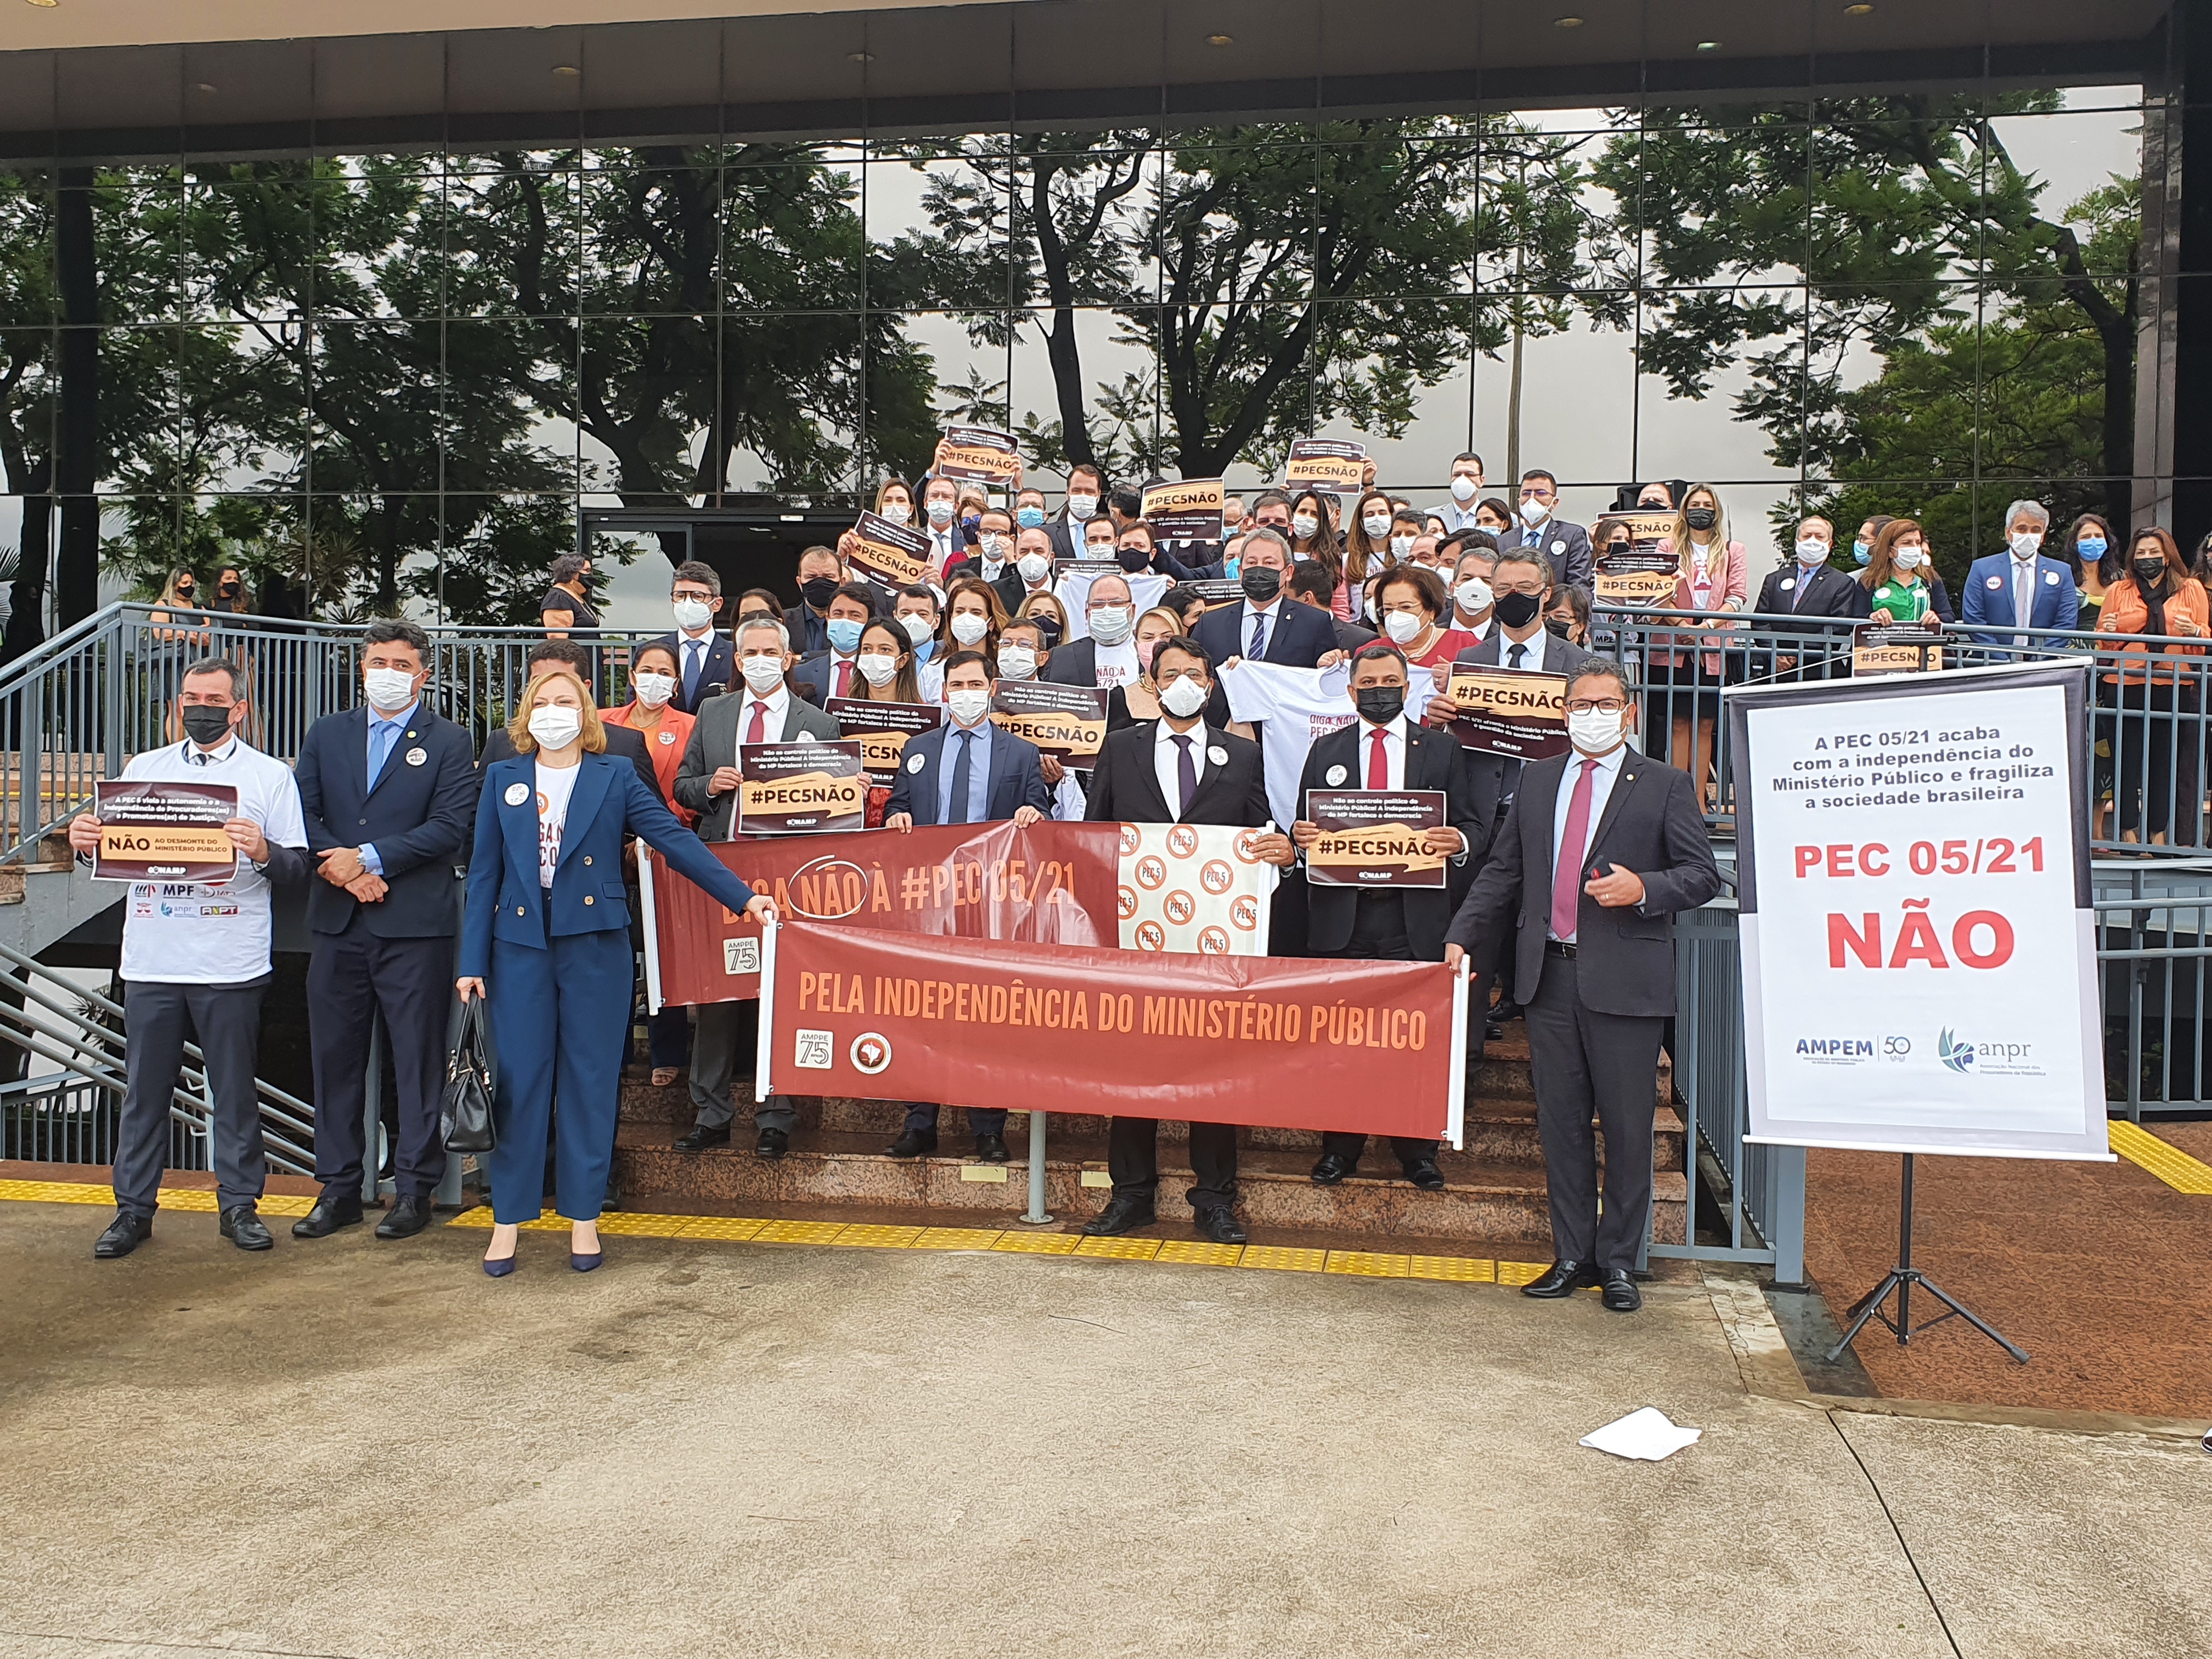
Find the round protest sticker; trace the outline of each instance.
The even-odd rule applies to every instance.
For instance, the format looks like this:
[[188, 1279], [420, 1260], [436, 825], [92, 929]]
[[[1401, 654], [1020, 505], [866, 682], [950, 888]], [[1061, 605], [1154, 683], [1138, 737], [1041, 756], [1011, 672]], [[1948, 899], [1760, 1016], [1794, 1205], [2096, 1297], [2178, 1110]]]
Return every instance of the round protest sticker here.
[[1340, 764], [1331, 766], [1326, 775], [1326, 781], [1331, 787], [1341, 786], [1346, 780], [1349, 775], [1346, 768]]
[[532, 793], [530, 787], [526, 783], [518, 782], [509, 786], [504, 793], [503, 798], [506, 804], [512, 806], [520, 805], [529, 799]]
[[405, 763], [410, 766], [421, 766], [427, 762], [427, 750], [419, 746], [407, 750], [404, 757]]

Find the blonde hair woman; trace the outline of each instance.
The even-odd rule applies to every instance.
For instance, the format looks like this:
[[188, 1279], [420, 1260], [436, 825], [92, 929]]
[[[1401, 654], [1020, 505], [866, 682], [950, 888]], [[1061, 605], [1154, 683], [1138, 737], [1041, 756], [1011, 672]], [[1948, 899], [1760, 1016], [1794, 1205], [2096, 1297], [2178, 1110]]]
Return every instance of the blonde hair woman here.
[[1177, 614], [1164, 607], [1156, 607], [1142, 613], [1137, 619], [1132, 635], [1139, 663], [1139, 678], [1127, 687], [1115, 686], [1109, 698], [1108, 723], [1110, 731], [1127, 724], [1157, 720], [1160, 714], [1157, 688], [1152, 675], [1152, 654], [1160, 643], [1170, 638], [1182, 636], [1185, 633]]
[[662, 853], [674, 869], [729, 908], [764, 924], [774, 920], [773, 904], [739, 880], [658, 801], [629, 761], [606, 756], [605, 729], [582, 683], [566, 667], [542, 672], [530, 681], [507, 727], [517, 754], [486, 768], [470, 868], [457, 988], [465, 1004], [485, 999], [498, 1059], [493, 1110], [497, 1146], [487, 1157], [495, 1221], [483, 1271], [495, 1278], [514, 1271], [519, 1224], [540, 1214], [549, 1112], [559, 1096], [556, 1211], [571, 1222], [570, 1266], [581, 1272], [601, 1265], [598, 1230], [614, 1140], [619, 1073], [630, 1024], [634, 975], [621, 851], [628, 832]]

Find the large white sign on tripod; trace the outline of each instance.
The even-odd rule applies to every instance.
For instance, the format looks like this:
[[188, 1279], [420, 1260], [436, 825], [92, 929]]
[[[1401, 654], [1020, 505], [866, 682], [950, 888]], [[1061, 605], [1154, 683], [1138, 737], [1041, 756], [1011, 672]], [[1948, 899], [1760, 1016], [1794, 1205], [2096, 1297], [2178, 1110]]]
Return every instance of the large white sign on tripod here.
[[2108, 1158], [2084, 775], [2089, 666], [2084, 660], [1731, 690], [1727, 694], [1735, 765], [1751, 1141], [1893, 1152], [2081, 1158]]

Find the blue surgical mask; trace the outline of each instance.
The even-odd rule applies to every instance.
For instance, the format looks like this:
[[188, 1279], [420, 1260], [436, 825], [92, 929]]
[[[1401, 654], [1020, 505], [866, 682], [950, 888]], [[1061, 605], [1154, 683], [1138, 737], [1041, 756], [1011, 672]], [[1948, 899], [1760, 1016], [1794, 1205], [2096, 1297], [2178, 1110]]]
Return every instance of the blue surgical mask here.
[[1234, 580], [1238, 578], [1241, 567], [1241, 558], [1230, 558], [1224, 562], [1224, 576], [1225, 580]]
[[1868, 565], [1870, 560], [1871, 544], [1864, 540], [1855, 540], [1852, 544], [1853, 556], [1856, 565], [1863, 567]]
[[1018, 526], [1024, 529], [1041, 527], [1045, 522], [1046, 514], [1041, 507], [1032, 505], [1020, 507], [1016, 514]]
[[2107, 550], [2108, 544], [2104, 537], [2085, 535], [2078, 539], [2075, 544], [2078, 556], [2083, 560], [2093, 560], [2100, 559]]
[[830, 646], [841, 655], [852, 655], [859, 643], [864, 624], [860, 621], [849, 618], [833, 618], [827, 622], [826, 631]]

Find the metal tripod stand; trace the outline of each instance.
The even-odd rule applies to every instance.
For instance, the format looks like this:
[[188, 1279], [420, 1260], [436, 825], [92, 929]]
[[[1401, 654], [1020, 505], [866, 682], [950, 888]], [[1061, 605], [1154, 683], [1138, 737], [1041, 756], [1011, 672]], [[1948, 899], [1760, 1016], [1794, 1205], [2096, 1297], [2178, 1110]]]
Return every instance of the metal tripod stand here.
[[[1905, 1153], [1902, 1163], [1899, 1259], [1895, 1266], [1875, 1288], [1851, 1305], [1846, 1316], [1850, 1322], [1838, 1344], [1826, 1357], [1832, 1364], [1852, 1343], [1870, 1319], [1877, 1319], [1896, 1334], [1899, 1346], [1907, 1346], [1912, 1337], [1954, 1316], [1962, 1317], [1976, 1329], [2006, 1350], [2016, 1363], [2027, 1364], [2030, 1356], [1941, 1288], [1911, 1264], [1915, 1155]], [[1944, 1305], [1948, 1311], [1917, 1326], [1911, 1324], [1908, 1300], [1916, 1284]], [[1897, 1314], [1893, 1320], [1881, 1306], [1893, 1290], [1897, 1297]]]

